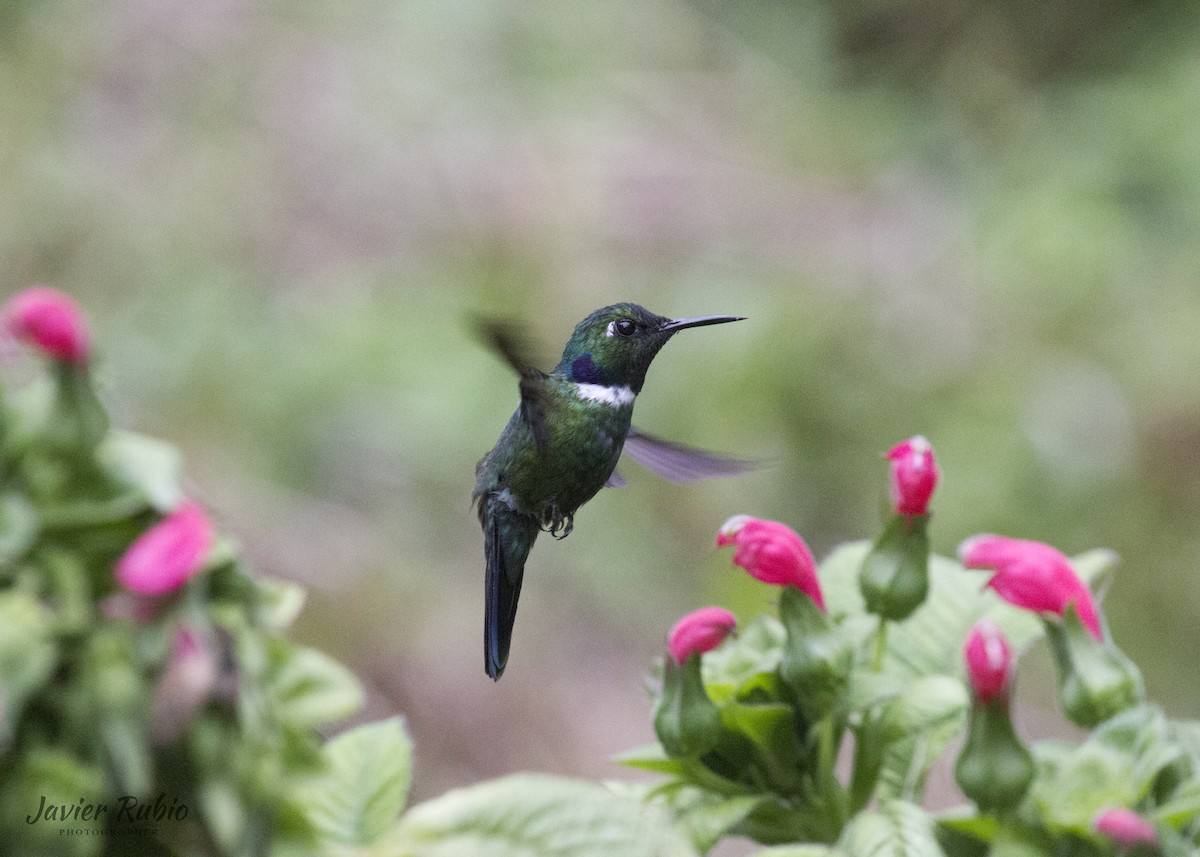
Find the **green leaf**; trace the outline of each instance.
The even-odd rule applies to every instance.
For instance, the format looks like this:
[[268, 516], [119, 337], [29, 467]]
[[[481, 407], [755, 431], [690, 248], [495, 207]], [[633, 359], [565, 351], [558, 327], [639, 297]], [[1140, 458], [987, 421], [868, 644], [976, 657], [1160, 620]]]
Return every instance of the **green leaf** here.
[[1173, 794], [1169, 800], [1156, 808], [1150, 813], [1151, 817], [1159, 822], [1178, 829], [1187, 824], [1194, 824], [1196, 819], [1200, 817], [1200, 779], [1194, 779], [1185, 783]]
[[1176, 742], [1192, 761], [1198, 773], [1200, 773], [1200, 721], [1189, 720], [1187, 721], [1171, 721], [1169, 726], [1172, 738]]
[[21, 592], [12, 591], [0, 594], [0, 702], [3, 706], [3, 715], [0, 719], [0, 746], [7, 745], [20, 721], [26, 702], [48, 681], [57, 661], [57, 650], [50, 637], [51, 629], [50, 618], [46, 611], [34, 598]]
[[685, 785], [671, 785], [654, 790], [651, 794], [671, 809], [679, 826], [699, 852], [705, 853], [714, 846], [719, 839], [739, 824], [760, 805], [764, 798], [758, 795], [726, 796], [703, 789]]
[[845, 700], [846, 711], [862, 715], [881, 704], [901, 696], [909, 683], [888, 673], [861, 668], [853, 671], [849, 678]]
[[453, 791], [410, 810], [370, 853], [390, 857], [581, 857], [694, 857], [697, 853], [685, 836], [673, 826], [665, 809], [630, 796], [615, 794], [602, 786], [572, 779], [536, 774], [520, 774]]
[[898, 800], [886, 800], [881, 802], [877, 810], [859, 813], [847, 827], [837, 845], [849, 857], [943, 857], [943, 852], [934, 836], [932, 820], [924, 810], [913, 804]]
[[1046, 827], [1053, 831], [1087, 835], [1092, 821], [1101, 809], [1112, 806], [1133, 806], [1137, 790], [1133, 781], [1134, 763], [1133, 758], [1095, 741], [1088, 741], [1057, 761], [1051, 770], [1043, 765], [1041, 757], [1042, 745], [1033, 747], [1040, 772], [1034, 782], [1031, 794]]
[[927, 731], [946, 721], [951, 721], [956, 727], [961, 724], [961, 718], [968, 705], [969, 701], [965, 687], [960, 681], [943, 675], [924, 676], [909, 684], [904, 693], [887, 706], [884, 716], [884, 738], [890, 741]]
[[1141, 706], [1128, 710], [1101, 724], [1087, 740], [1126, 753], [1132, 763], [1132, 776], [1131, 783], [1137, 800], [1144, 798], [1151, 790], [1160, 772], [1184, 756], [1184, 750], [1170, 740], [1166, 718], [1155, 706]]
[[625, 751], [613, 757], [611, 761], [636, 769], [673, 776], [680, 776], [684, 769], [683, 761], [669, 758], [659, 742]]
[[996, 837], [999, 830], [999, 821], [995, 815], [987, 814], [978, 814], [974, 806], [957, 806], [938, 815], [937, 823], [940, 827], [986, 842], [990, 842]]
[[930, 769], [951, 741], [961, 733], [964, 718], [969, 702], [963, 683], [946, 676], [935, 675], [921, 678], [912, 683], [903, 695], [888, 705], [883, 716], [883, 734], [889, 744], [877, 788], [878, 795], [894, 797], [911, 797], [920, 794]]
[[267, 677], [267, 684], [279, 707], [279, 717], [294, 725], [315, 727], [348, 716], [362, 705], [362, 690], [356, 678], [347, 668], [318, 650], [304, 647], [296, 647], [276, 641], [271, 654], [271, 668]]
[[835, 847], [817, 844], [804, 844], [800, 845], [789, 845], [779, 846], [763, 849], [754, 853], [753, 857], [845, 857], [845, 853]]
[[0, 564], [9, 563], [23, 556], [36, 539], [39, 528], [38, 518], [34, 509], [22, 495], [16, 492], [5, 492], [0, 498]]
[[[105, 779], [103, 771], [62, 750], [34, 746], [26, 748], [12, 760], [15, 767], [6, 778], [5, 789], [0, 795], [0, 828], [5, 831], [4, 854], [53, 855], [57, 857], [83, 857], [100, 853], [104, 837], [95, 835], [62, 836], [61, 831], [64, 825], [59, 818], [64, 809], [103, 802]], [[70, 820], [66, 825], [90, 832], [103, 830], [103, 822]]]
[[412, 746], [401, 719], [394, 718], [353, 728], [330, 740], [322, 751], [329, 771], [305, 791], [310, 819], [321, 837], [342, 845], [367, 845], [379, 837], [388, 826], [394, 822], [405, 804], [411, 780]]
[[304, 606], [307, 594], [305, 589], [289, 582], [271, 579], [256, 579], [255, 585], [259, 599], [258, 607], [260, 619], [267, 628], [276, 631], [283, 631], [292, 624]]
[[174, 447], [162, 441], [128, 431], [114, 431], [108, 435], [97, 450], [97, 457], [101, 464], [121, 482], [137, 489], [144, 499], [157, 511], [165, 513], [175, 508], [182, 496], [180, 484], [180, 455]]
[[754, 760], [767, 777], [770, 786], [780, 791], [793, 792], [801, 787], [802, 777], [800, 767], [801, 749], [797, 735], [795, 709], [783, 703], [746, 704], [731, 701], [720, 710], [721, 726], [729, 732], [744, 736], [755, 749]]

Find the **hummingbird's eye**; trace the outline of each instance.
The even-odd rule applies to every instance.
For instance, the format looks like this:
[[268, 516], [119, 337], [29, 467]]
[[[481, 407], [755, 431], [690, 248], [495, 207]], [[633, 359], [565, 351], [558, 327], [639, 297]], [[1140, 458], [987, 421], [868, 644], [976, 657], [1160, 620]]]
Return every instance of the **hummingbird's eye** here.
[[614, 324], [614, 329], [617, 334], [622, 337], [627, 338], [633, 335], [636, 330], [636, 326], [634, 322], [627, 318], [618, 319]]

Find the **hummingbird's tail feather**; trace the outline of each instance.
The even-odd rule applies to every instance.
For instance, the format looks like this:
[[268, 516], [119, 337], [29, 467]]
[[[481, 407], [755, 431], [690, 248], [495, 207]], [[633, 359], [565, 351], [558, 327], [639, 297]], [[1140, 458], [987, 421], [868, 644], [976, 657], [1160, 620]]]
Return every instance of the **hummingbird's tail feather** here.
[[504, 671], [508, 657], [525, 562], [539, 529], [537, 519], [514, 512], [501, 502], [490, 499], [485, 500], [482, 517], [485, 540], [486, 573], [485, 580], [485, 670], [493, 680], [498, 680]]

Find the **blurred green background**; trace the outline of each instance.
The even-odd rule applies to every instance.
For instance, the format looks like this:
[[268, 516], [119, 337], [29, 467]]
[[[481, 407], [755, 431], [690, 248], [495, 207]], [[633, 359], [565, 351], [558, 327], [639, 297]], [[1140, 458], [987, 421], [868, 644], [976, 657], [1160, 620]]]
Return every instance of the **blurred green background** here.
[[[584, 2], [140, 0], [0, 2], [0, 255], [5, 293], [41, 281], [76, 294], [94, 321], [104, 391], [121, 424], [180, 444], [192, 487], [263, 570], [312, 588], [298, 635], [351, 663], [369, 686], [371, 715], [406, 713], [417, 745], [416, 797], [522, 768], [611, 776], [610, 754], [653, 739], [643, 679], [675, 618], [704, 603], [727, 603], [748, 619], [769, 596], [710, 549], [718, 525], [742, 511], [791, 522], [821, 556], [841, 540], [875, 535], [887, 496], [882, 450], [918, 431], [933, 440], [943, 469], [932, 538], [941, 553], [981, 530], [1047, 540], [1069, 552], [1111, 545], [1124, 559], [1106, 603], [1115, 638], [1143, 665], [1150, 693], [1174, 715], [1199, 717], [1200, 554], [1200, 5], [1162, 0], [800, 0]], [[679, 335], [656, 360], [634, 419], [650, 432], [771, 462], [747, 477], [676, 487], [626, 465], [630, 488], [604, 492], [582, 511], [569, 540], [541, 539], [530, 561], [509, 671], [493, 686], [482, 666], [482, 540], [468, 500], [475, 462], [492, 444], [516, 402], [515, 379], [469, 335], [465, 319], [479, 311], [521, 318], [551, 366], [574, 324], [594, 307], [631, 299], [663, 315], [744, 314], [749, 322]], [[1044, 674], [1024, 675], [1021, 697], [1052, 708]]]

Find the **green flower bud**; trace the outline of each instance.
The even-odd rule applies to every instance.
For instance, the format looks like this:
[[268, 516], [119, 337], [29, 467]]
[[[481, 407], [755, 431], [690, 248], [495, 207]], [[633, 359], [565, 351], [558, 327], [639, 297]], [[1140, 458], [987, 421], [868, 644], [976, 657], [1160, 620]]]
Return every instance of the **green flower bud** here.
[[898, 621], [907, 618], [924, 602], [928, 591], [928, 569], [930, 549], [927, 531], [929, 516], [895, 514], [864, 560], [859, 573], [859, 586], [869, 611], [887, 620]]
[[722, 729], [720, 712], [707, 694], [702, 681], [700, 665], [701, 657], [699, 653], [691, 653], [681, 666], [672, 656], [665, 659], [663, 687], [654, 711], [654, 729], [664, 749], [672, 757], [698, 757], [714, 749], [720, 740]]
[[1034, 776], [1034, 764], [1030, 753], [1015, 734], [1009, 715], [1007, 698], [1002, 694], [989, 703], [974, 705], [970, 714], [967, 739], [955, 765], [955, 779], [964, 793], [984, 812], [995, 812], [1014, 808], [1024, 797]]
[[779, 668], [780, 676], [796, 697], [800, 709], [809, 721], [817, 721], [833, 708], [844, 688], [853, 664], [853, 646], [809, 596], [794, 588], [786, 588], [781, 591], [779, 607], [780, 617], [787, 634]]
[[108, 418], [92, 384], [89, 366], [85, 363], [56, 362], [52, 368], [56, 390], [54, 408], [47, 426], [47, 439], [54, 449], [80, 456], [89, 455], [104, 437], [108, 429]]
[[1097, 640], [1083, 625], [1072, 604], [1065, 610], [1062, 622], [1050, 619], [1044, 621], [1057, 672], [1060, 703], [1066, 716], [1077, 725], [1090, 728], [1140, 703], [1144, 698], [1144, 686], [1140, 672], [1135, 664], [1111, 642]]

